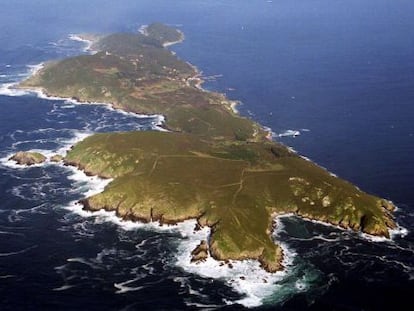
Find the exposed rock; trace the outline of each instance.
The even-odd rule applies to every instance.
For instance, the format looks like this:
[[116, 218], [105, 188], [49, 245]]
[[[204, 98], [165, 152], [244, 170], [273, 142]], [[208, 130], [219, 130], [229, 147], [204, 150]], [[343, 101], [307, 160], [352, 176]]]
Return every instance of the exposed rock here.
[[21, 152], [18, 152], [9, 159], [10, 160], [16, 161], [17, 164], [30, 166], [36, 164], [40, 164], [46, 161], [46, 157], [40, 153], [36, 152], [25, 152], [19, 151]]
[[199, 223], [197, 222], [194, 229], [194, 232], [200, 231], [202, 227], [201, 227]]
[[391, 212], [395, 210], [396, 207], [395, 206], [392, 202], [384, 199], [383, 198], [380, 202], [383, 208]]
[[50, 159], [51, 162], [53, 162], [57, 163], [62, 161], [63, 160], [63, 156], [56, 154], [57, 155], [53, 155]]
[[263, 253], [258, 259], [260, 263], [262, 268], [271, 273], [279, 271], [283, 269], [283, 252], [281, 248], [280, 247], [276, 249], [275, 253], [271, 255]]
[[205, 261], [208, 257], [208, 245], [207, 241], [203, 240], [202, 240], [200, 244], [191, 252], [192, 257], [191, 262], [196, 262]]
[[330, 206], [331, 202], [331, 201], [328, 195], [326, 196], [322, 199], [322, 205], [323, 207], [327, 207]]

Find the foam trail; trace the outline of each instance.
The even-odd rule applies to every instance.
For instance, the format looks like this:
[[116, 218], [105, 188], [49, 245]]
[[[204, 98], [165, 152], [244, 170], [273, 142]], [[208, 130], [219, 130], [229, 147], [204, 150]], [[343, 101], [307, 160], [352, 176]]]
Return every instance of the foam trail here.
[[297, 130], [287, 130], [283, 132], [278, 134], [277, 136], [280, 137], [296, 137], [302, 134], [301, 133], [301, 132]]
[[143, 286], [136, 286], [138, 287], [126, 286], [128, 285], [135, 282], [139, 280], [139, 278], [134, 279], [129, 280], [119, 283], [114, 283], [114, 287], [118, 289], [115, 293], [117, 294], [121, 294], [132, 291], [137, 291], [145, 287]]
[[33, 249], [39, 247], [36, 245], [29, 247], [25, 249], [19, 251], [4, 253], [0, 253], [0, 257], [6, 257], [10, 256], [17, 255], [28, 252], [29, 251]]
[[62, 286], [55, 288], [53, 288], [53, 291], [64, 291], [74, 287], [74, 285], [62, 285]]

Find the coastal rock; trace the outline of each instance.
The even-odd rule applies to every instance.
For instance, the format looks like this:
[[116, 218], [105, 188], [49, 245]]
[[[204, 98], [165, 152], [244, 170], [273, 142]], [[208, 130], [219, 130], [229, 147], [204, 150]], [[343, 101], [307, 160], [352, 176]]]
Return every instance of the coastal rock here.
[[208, 257], [208, 245], [207, 241], [203, 240], [202, 240], [198, 246], [191, 252], [192, 258], [191, 257], [191, 262], [196, 262], [205, 261]]
[[63, 160], [63, 156], [56, 154], [57, 155], [53, 155], [50, 159], [51, 162], [53, 162], [57, 163], [62, 161]]
[[46, 161], [46, 157], [40, 153], [36, 152], [25, 152], [19, 151], [21, 152], [18, 152], [10, 158], [8, 159], [11, 160], [16, 161], [17, 164], [31, 166], [31, 165], [40, 164]]
[[383, 199], [379, 201], [381, 202], [380, 203], [383, 208], [390, 212], [395, 211], [396, 208], [394, 204], [390, 201]]
[[262, 268], [267, 271], [273, 273], [279, 271], [283, 269], [283, 263], [282, 265], [283, 257], [283, 252], [282, 250], [279, 246], [274, 253], [270, 254], [268, 254], [264, 251], [260, 257], [258, 259], [260, 263]]

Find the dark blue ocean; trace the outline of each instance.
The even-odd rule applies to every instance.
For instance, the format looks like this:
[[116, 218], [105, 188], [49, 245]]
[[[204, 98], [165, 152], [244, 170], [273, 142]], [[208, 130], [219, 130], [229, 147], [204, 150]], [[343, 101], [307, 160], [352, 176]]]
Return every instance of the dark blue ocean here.
[[[249, 307], [265, 310], [411, 310], [414, 288], [414, 2], [408, 0], [120, 0], [13, 0], [0, 3], [0, 310], [237, 310]], [[18, 167], [7, 159], [18, 150], [39, 150], [47, 154], [64, 153], [75, 142], [96, 132], [155, 129], [160, 119], [155, 116], [136, 116], [109, 109], [106, 105], [83, 105], [72, 101], [44, 99], [36, 94], [13, 90], [10, 85], [27, 77], [40, 62], [86, 53], [84, 43], [69, 39], [71, 34], [134, 31], [156, 20], [180, 28], [187, 38], [183, 43], [171, 47], [179, 56], [197, 66], [206, 78], [205, 89], [226, 93], [229, 98], [242, 102], [238, 107], [241, 113], [272, 129], [274, 138], [366, 191], [390, 199], [397, 205], [396, 220], [401, 227], [391, 240], [373, 240], [368, 237], [292, 217], [279, 218], [274, 236], [286, 250], [286, 271], [272, 276], [260, 270], [255, 262], [236, 263], [232, 269], [209, 262], [198, 266], [188, 264], [189, 252], [205, 232], [193, 233], [194, 223], [188, 222], [176, 227], [161, 228], [157, 226], [121, 222], [109, 213], [88, 214], [75, 203], [85, 196], [102, 189], [105, 183], [64, 166], [50, 163], [28, 168]]]

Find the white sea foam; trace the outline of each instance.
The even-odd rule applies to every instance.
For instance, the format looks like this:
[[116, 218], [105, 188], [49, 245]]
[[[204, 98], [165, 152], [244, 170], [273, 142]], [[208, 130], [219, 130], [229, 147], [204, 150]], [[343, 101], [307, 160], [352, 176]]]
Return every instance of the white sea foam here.
[[[31, 91], [21, 89], [17, 89], [16, 87], [19, 82], [19, 81], [14, 81], [15, 79], [11, 79], [11, 80], [15, 82], [11, 82], [0, 84], [0, 95], [9, 96], [23, 96], [32, 93]], [[19, 80], [23, 79], [35, 74], [44, 67], [44, 63], [43, 62], [38, 64], [32, 65], [27, 65], [28, 71], [23, 73], [17, 74], [17, 77], [19, 77]], [[16, 75], [12, 76], [8, 76], [10, 77], [12, 78], [12, 77], [16, 78]], [[7, 75], [4, 75], [4, 77], [8, 77]]]
[[98, 51], [92, 50], [93, 42], [93, 40], [86, 39], [84, 36], [77, 34], [69, 34], [69, 39], [75, 41], [80, 42], [85, 44], [85, 46], [83, 49], [84, 52], [87, 52], [91, 54], [94, 54]]
[[147, 35], [146, 28], [147, 30], [148, 25], [141, 25], [138, 30], [138, 32], [144, 35]]
[[59, 97], [55, 96], [50, 96], [46, 94], [43, 90], [39, 89], [22, 90], [14, 87], [18, 84], [16, 83], [8, 83], [4, 84], [0, 84], [0, 95], [11, 96], [23, 96], [33, 94], [40, 98], [53, 101], [62, 101], [65, 103], [61, 106], [66, 109], [77, 105], [96, 105], [104, 107], [109, 110], [114, 111], [121, 114], [135, 117], [139, 119], [146, 118], [154, 118], [152, 125], [153, 129], [166, 132], [167, 130], [162, 126], [165, 122], [165, 117], [162, 115], [153, 114], [151, 115], [139, 114], [131, 112], [127, 112], [121, 109], [113, 108], [111, 104], [107, 103], [99, 102], [82, 102], [72, 98]]
[[239, 114], [239, 111], [237, 107], [242, 103], [238, 101], [232, 101], [230, 105], [231, 108], [234, 113]]
[[117, 289], [119, 289], [114, 293], [118, 294], [122, 294], [128, 292], [141, 290], [145, 286], [129, 286], [129, 284], [131, 284], [139, 280], [139, 278], [134, 278], [136, 279], [132, 279], [119, 283], [114, 283], [114, 287]]
[[62, 286], [54, 288], [53, 287], [53, 291], [64, 291], [74, 287], [74, 285], [62, 285]]
[[397, 227], [394, 229], [389, 230], [391, 238], [392, 239], [393, 239], [398, 236], [398, 237], [402, 237], [402, 238], [408, 235], [409, 231], [407, 228], [400, 226], [402, 225], [397, 224]]
[[[397, 228], [393, 229], [389, 229], [390, 238], [380, 236], [376, 236], [362, 232], [357, 232], [357, 235], [361, 238], [373, 242], [389, 242], [397, 236], [405, 237], [408, 233], [408, 230], [397, 223]], [[305, 218], [292, 214], [287, 214], [278, 217], [298, 217], [310, 222], [328, 227], [332, 227], [333, 228], [344, 232], [355, 233], [353, 230], [344, 228], [340, 226], [321, 221]], [[324, 239], [328, 241], [333, 241], [328, 239]]]
[[44, 68], [44, 64], [42, 61], [41, 63], [33, 65], [27, 65], [27, 66], [29, 69], [29, 71], [27, 75], [34, 75], [40, 71], [40, 70]]
[[313, 162], [311, 159], [305, 156], [301, 155], [300, 157], [305, 160], [309, 162]]
[[5, 84], [0, 84], [0, 95], [15, 97], [16, 96], [22, 96], [30, 94], [30, 92], [25, 90], [17, 89], [15, 88], [16, 84], [17, 83], [3, 83]]
[[[14, 152], [10, 152], [5, 156], [0, 158], [0, 165], [11, 168], [16, 169], [26, 169], [30, 167], [40, 167], [46, 165], [57, 165], [57, 163], [50, 161], [50, 158], [55, 155], [65, 156], [67, 151], [74, 145], [79, 142], [83, 140], [94, 133], [90, 131], [82, 131], [70, 129], [60, 129], [63, 130], [70, 131], [73, 137], [66, 139], [56, 139], [55, 141], [59, 142], [59, 146], [55, 149], [52, 150], [48, 149], [39, 149], [37, 148], [24, 151], [36, 152], [40, 153], [46, 157], [46, 161], [42, 163], [29, 166], [16, 164], [16, 162], [9, 159], [18, 151], [22, 151], [24, 150], [18, 150], [18, 146], [23, 143], [27, 142], [28, 143], [39, 141], [43, 141], [43, 139], [36, 140], [34, 141], [30, 140], [26, 141], [19, 141], [11, 145], [17, 150]], [[44, 129], [40, 129], [33, 131], [38, 133], [52, 131], [55, 129], [49, 128]], [[16, 132], [22, 132], [17, 130]]]
[[52, 150], [53, 154], [56, 154], [64, 156], [69, 149], [74, 145], [79, 142], [92, 135], [93, 135], [93, 132], [89, 131], [70, 130], [72, 134], [72, 138], [67, 139], [60, 141], [60, 146], [58, 149]]
[[287, 130], [281, 133], [277, 134], [278, 137], [296, 137], [302, 134], [301, 133], [299, 130]]
[[[191, 263], [191, 251], [195, 249], [201, 240], [208, 240], [210, 233], [210, 229], [206, 227], [198, 231], [194, 231], [195, 221], [181, 224], [179, 228], [183, 238], [180, 244], [176, 255], [177, 259], [177, 265], [187, 271], [204, 277], [221, 279], [239, 293], [246, 296], [236, 302], [244, 305], [248, 307], [253, 307], [261, 305], [264, 299], [270, 297], [278, 287], [277, 283], [284, 279], [289, 272], [286, 270], [275, 273], [269, 273], [262, 269], [258, 261], [254, 260], [230, 261], [232, 267], [209, 256], [205, 262]], [[283, 243], [278, 243], [282, 246], [284, 253], [283, 266], [288, 267], [292, 264], [295, 253], [288, 249]], [[229, 304], [234, 302], [227, 301]]]
[[113, 180], [109, 179], [103, 179], [96, 176], [87, 176], [83, 171], [71, 166], [66, 167], [73, 173], [68, 177], [71, 181], [75, 181], [75, 187], [80, 185], [81, 189], [80, 190], [84, 196], [91, 196], [99, 193], [103, 191], [106, 186]]
[[38, 245], [33, 245], [33, 246], [26, 248], [22, 250], [10, 252], [4, 253], [0, 253], [0, 257], [5, 257], [17, 255], [25, 253], [33, 249], [38, 247]]
[[392, 241], [388, 238], [379, 236], [375, 236], [361, 232], [359, 232], [358, 235], [361, 238], [369, 241], [379, 243]]

